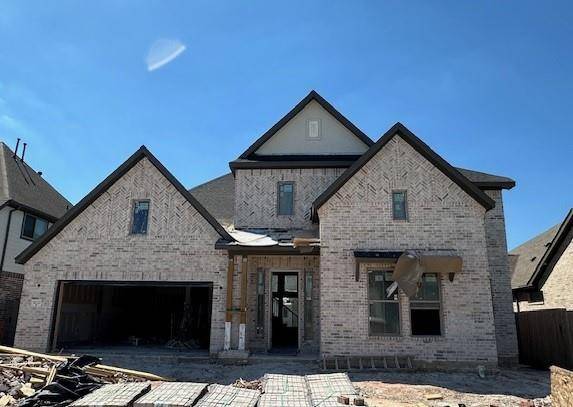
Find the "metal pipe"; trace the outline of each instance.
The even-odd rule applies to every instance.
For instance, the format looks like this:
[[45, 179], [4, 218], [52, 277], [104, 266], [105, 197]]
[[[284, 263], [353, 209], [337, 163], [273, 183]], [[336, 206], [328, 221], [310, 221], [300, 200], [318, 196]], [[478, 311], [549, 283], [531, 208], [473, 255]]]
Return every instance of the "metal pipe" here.
[[24, 158], [26, 150], [27, 143], [24, 142], [23, 145], [23, 150], [21, 158], [21, 161], [24, 162]]
[[15, 149], [13, 156], [13, 157], [17, 157], [18, 147], [19, 149], [19, 144], [21, 139], [19, 138], [17, 138], [17, 141]]

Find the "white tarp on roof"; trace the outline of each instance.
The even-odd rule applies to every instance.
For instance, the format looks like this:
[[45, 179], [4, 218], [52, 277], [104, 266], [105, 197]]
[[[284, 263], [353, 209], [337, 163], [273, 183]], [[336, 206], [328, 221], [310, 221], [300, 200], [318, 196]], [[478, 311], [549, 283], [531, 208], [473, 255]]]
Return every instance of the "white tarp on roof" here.
[[228, 230], [229, 234], [235, 239], [238, 245], [243, 246], [273, 246], [278, 244], [278, 242], [267, 235], [237, 230]]

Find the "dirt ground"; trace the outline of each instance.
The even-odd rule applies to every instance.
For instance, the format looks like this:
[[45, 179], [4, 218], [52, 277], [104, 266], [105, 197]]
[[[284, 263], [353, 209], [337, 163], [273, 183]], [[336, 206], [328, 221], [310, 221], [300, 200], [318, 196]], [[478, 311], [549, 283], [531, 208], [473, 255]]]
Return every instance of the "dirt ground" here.
[[[519, 406], [521, 401], [535, 399], [538, 406], [548, 405], [550, 389], [549, 382], [549, 372], [524, 368], [502, 370], [496, 373], [489, 374], [484, 378], [480, 378], [477, 372], [372, 372], [349, 373], [350, 378], [365, 398], [369, 406], [399, 407], [408, 406], [457, 407], [461, 404], [467, 407], [474, 406]], [[104, 358], [104, 362], [123, 367], [148, 371], [181, 381], [191, 381], [230, 384], [239, 378], [254, 380], [262, 377], [265, 373], [300, 374], [323, 373], [315, 361], [292, 361], [292, 359], [263, 358], [244, 366], [229, 366], [211, 362], [207, 360], [185, 361], [177, 364], [172, 360], [158, 360], [154, 358]], [[432, 394], [440, 394], [442, 399], [429, 401], [426, 396]]]

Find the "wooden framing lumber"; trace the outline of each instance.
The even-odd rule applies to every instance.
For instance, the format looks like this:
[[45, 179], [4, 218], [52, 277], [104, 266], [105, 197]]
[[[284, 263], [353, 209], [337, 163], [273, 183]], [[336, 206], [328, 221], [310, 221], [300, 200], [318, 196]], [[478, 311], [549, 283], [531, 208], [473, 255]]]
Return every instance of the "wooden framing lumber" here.
[[232, 312], [233, 304], [233, 286], [234, 264], [234, 257], [229, 255], [228, 262], [227, 280], [226, 311], [226, 322], [232, 322], [232, 318], [233, 310]]
[[[153, 381], [169, 381], [169, 379], [150, 373], [120, 368], [99, 364], [94, 366], [84, 368], [88, 374], [92, 368], [94, 372], [99, 372], [103, 371], [112, 373], [120, 373]], [[0, 346], [0, 352], [14, 354], [30, 356], [60, 362], [68, 361], [68, 357], [55, 355], [52, 355], [34, 352], [21, 349], [4, 346]]]

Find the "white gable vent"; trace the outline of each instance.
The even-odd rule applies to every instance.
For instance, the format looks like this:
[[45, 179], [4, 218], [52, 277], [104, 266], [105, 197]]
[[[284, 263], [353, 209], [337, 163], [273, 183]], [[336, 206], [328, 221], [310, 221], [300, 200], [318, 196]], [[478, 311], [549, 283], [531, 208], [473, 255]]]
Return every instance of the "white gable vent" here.
[[321, 123], [320, 119], [311, 119], [307, 120], [307, 129], [306, 133], [307, 139], [312, 140], [320, 140], [321, 136]]

